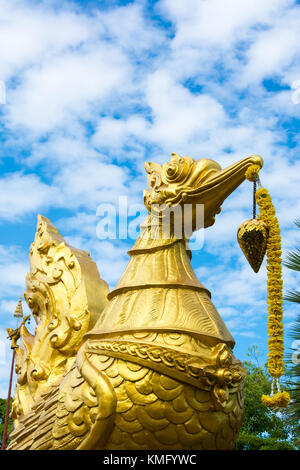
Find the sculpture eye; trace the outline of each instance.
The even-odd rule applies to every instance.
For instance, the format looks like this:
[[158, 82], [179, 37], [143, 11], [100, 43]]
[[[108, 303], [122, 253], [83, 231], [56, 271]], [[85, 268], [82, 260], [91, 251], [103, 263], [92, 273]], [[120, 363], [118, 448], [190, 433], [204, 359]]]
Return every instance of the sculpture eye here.
[[169, 178], [173, 178], [177, 175], [178, 171], [178, 168], [176, 164], [170, 164], [166, 171]]
[[150, 189], [154, 189], [158, 188], [161, 184], [161, 180], [160, 175], [156, 172], [152, 172], [148, 177], [148, 185]]
[[176, 162], [168, 163], [163, 167], [163, 176], [167, 183], [173, 183], [178, 182], [183, 179], [186, 175], [186, 171], [184, 159], [180, 159]]

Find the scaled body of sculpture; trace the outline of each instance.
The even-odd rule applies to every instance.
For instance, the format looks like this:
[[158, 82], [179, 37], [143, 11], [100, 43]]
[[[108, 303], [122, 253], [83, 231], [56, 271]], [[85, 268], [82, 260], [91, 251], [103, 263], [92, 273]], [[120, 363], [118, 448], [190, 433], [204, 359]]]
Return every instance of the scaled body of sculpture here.
[[205, 159], [195, 160], [173, 154], [170, 164], [146, 163], [149, 191], [144, 192], [144, 202], [148, 210], [159, 204], [159, 211], [153, 210], [141, 227], [141, 234], [130, 252], [131, 259], [116, 288], [108, 294], [107, 284], [100, 279], [97, 269], [88, 254], [67, 245], [47, 219], [39, 216], [38, 229], [31, 251], [31, 271], [27, 279], [26, 299], [37, 322], [36, 335], [32, 336], [23, 325], [21, 331], [22, 340], [17, 353], [18, 380], [13, 406], [13, 415], [16, 427], [11, 436], [10, 449], [233, 449], [242, 421], [244, 368], [232, 353], [234, 341], [210, 299], [210, 293], [198, 280], [190, 264], [190, 255], [185, 238], [176, 236], [172, 230], [166, 238], [162, 222], [168, 211], [177, 205], [190, 204], [185, 216], [192, 224], [192, 231], [200, 228], [195, 219], [195, 204], [205, 204], [204, 227], [212, 225], [222, 203], [244, 180], [245, 170], [253, 163], [263, 165], [259, 156], [248, 157], [224, 170], [215, 162]]

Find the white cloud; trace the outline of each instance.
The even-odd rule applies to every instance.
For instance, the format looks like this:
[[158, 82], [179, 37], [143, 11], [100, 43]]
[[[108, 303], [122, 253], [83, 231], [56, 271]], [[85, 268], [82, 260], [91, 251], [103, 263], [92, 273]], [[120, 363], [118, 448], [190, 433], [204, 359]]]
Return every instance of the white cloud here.
[[[0, 280], [1, 278], [0, 291], [1, 317], [1, 322], [4, 321], [5, 326], [10, 326], [13, 319], [12, 314], [14, 312], [19, 296], [22, 295], [25, 290], [25, 278], [26, 274], [29, 270], [28, 254], [22, 250], [17, 246], [8, 246], [0, 245]], [[10, 311], [10, 315], [6, 315], [11, 307], [14, 311]]]
[[79, 163], [83, 160], [88, 164], [88, 160], [93, 159], [98, 159], [105, 162], [109, 162], [108, 157], [94, 149], [90, 144], [85, 134], [85, 130], [83, 126], [77, 123], [67, 133], [62, 131], [53, 132], [46, 142], [35, 141], [33, 144], [33, 148], [31, 154], [26, 159], [26, 163], [29, 167], [33, 167], [38, 164], [46, 166], [48, 175], [52, 173], [56, 174], [58, 169], [67, 164], [73, 163], [73, 165]]
[[124, 146], [128, 146], [131, 148], [131, 152], [126, 151], [126, 156], [128, 159], [128, 152], [131, 159], [133, 155], [132, 148], [136, 149], [134, 155], [138, 158], [143, 158], [145, 152], [141, 145], [137, 142], [147, 138], [150, 130], [150, 123], [145, 120], [144, 118], [137, 115], [133, 115], [128, 118], [122, 119], [117, 119], [109, 117], [105, 117], [99, 120], [98, 125], [92, 139], [93, 144], [98, 147], [107, 149], [110, 153], [121, 152]]
[[299, 49], [298, 45], [300, 36], [299, 31], [300, 12], [299, 8], [294, 8], [286, 14], [276, 17], [271, 29], [260, 32], [257, 36], [256, 40], [249, 49], [247, 53], [247, 64], [239, 78], [240, 86], [259, 81], [266, 77], [281, 75], [282, 76], [287, 67], [294, 61], [295, 56], [299, 55]]
[[35, 132], [43, 133], [56, 128], [75, 118], [86, 120], [92, 117], [91, 112], [95, 112], [95, 103], [101, 110], [101, 102], [106, 99], [124, 85], [125, 78], [129, 75], [129, 67], [126, 59], [122, 53], [114, 47], [100, 41], [86, 50], [69, 52], [48, 60], [45, 64], [39, 64], [31, 68], [25, 73], [21, 84], [15, 91], [11, 91], [8, 96], [8, 123], [10, 127], [21, 125]]
[[[23, 221], [22, 216], [41, 211], [45, 212], [71, 244], [90, 251], [102, 276], [112, 286], [116, 284], [128, 260], [126, 253], [132, 242], [101, 241], [96, 238], [96, 208], [102, 201], [117, 204], [119, 195], [128, 195], [129, 202], [141, 202], [146, 182], [143, 160], [165, 162], [173, 151], [196, 158], [213, 158], [224, 167], [246, 156], [257, 153], [263, 156], [265, 164], [261, 174], [262, 183], [271, 191], [282, 229], [284, 252], [294, 247], [299, 237], [291, 221], [299, 215], [299, 138], [289, 126], [290, 119], [299, 117], [299, 106], [292, 102], [292, 90], [267, 90], [263, 79], [268, 78], [280, 85], [289, 85], [300, 78], [298, 43], [299, 6], [293, 0], [209, 0], [162, 0], [153, 5], [155, 18], [145, 2], [136, 1], [121, 7], [109, 2], [91, 7], [69, 2], [37, 2], [12, 0], [0, 3], [0, 44], [1, 80], [6, 80], [7, 104], [0, 108], [2, 142], [1, 155], [15, 158], [13, 169], [3, 171], [0, 181], [0, 217], [7, 222], [0, 227], [13, 239], [10, 222]], [[256, 338], [265, 335], [266, 319], [266, 273], [264, 265], [258, 276], [251, 271], [236, 242], [236, 230], [242, 221], [252, 216], [252, 185], [246, 182], [226, 200], [214, 226], [206, 231], [204, 251], [194, 254], [193, 261], [200, 279], [212, 292], [213, 301], [240, 344], [246, 344], [242, 338]], [[3, 312], [11, 308], [16, 291], [23, 290], [28, 247], [0, 246], [1, 304]], [[298, 282], [297, 274], [284, 268], [284, 289], [294, 288]], [[285, 318], [293, 320], [295, 313], [293, 307], [288, 305]], [[202, 256], [206, 266], [199, 267]]]
[[119, 45], [127, 50], [131, 53], [140, 56], [142, 52], [149, 50], [150, 51], [161, 45], [166, 38], [164, 31], [157, 28], [143, 16], [142, 6], [134, 3], [119, 8], [111, 9], [108, 11], [101, 14], [99, 12], [98, 17], [104, 26], [107, 35]]
[[34, 4], [34, 6], [28, 2], [13, 0], [9, 2], [1, 1], [0, 8], [0, 18], [1, 22], [0, 39], [1, 49], [0, 47], [1, 79], [9, 79], [14, 73], [19, 72], [23, 69], [29, 67], [36, 62], [45, 60], [71, 47], [78, 47], [82, 42], [96, 38], [97, 33], [102, 30], [101, 24], [90, 17], [60, 8], [56, 11], [47, 7], [44, 3], [40, 5]]
[[120, 195], [127, 193], [128, 189], [125, 185], [128, 178], [127, 169], [111, 164], [106, 164], [96, 160], [91, 160], [87, 166], [84, 161], [73, 165], [69, 165], [61, 168], [60, 171], [54, 179], [54, 184], [61, 188], [62, 194], [61, 207], [69, 207], [78, 208], [82, 206], [96, 210], [98, 204], [106, 202], [116, 203]]
[[[15, 289], [16, 288], [20, 289], [24, 288], [25, 280], [25, 276], [28, 270], [28, 266], [24, 263], [15, 263], [10, 263], [0, 267], [1, 278], [4, 279], [3, 285], [4, 284], [7, 286]], [[1, 288], [2, 292], [4, 290], [2, 284]]]
[[162, 0], [161, 5], [162, 11], [166, 13], [174, 22], [176, 26], [176, 34], [175, 43], [176, 47], [188, 45], [219, 46], [221, 50], [232, 47], [232, 43], [237, 40], [246, 39], [249, 34], [249, 29], [257, 25], [268, 26], [274, 19], [279, 14], [288, 6], [294, 3], [290, 0], [266, 0], [262, 2], [258, 0], [245, 0], [241, 2], [238, 0], [212, 0], [208, 1], [202, 0], [186, 0], [184, 3], [179, 0]]
[[246, 331], [242, 332], [238, 332], [237, 335], [242, 336], [244, 336], [250, 338], [258, 338], [259, 336], [256, 332], [252, 331]]
[[23, 174], [19, 172], [5, 174], [0, 180], [0, 219], [10, 220], [14, 220], [18, 217], [24, 217], [26, 214], [38, 211], [42, 208], [48, 207], [51, 203], [56, 202], [58, 195], [52, 187], [41, 181], [39, 177], [35, 174]]
[[165, 70], [160, 70], [149, 76], [146, 91], [146, 98], [149, 105], [151, 106], [154, 124], [150, 132], [150, 139], [166, 148], [173, 146], [181, 147], [183, 151], [184, 144], [196, 138], [200, 140], [204, 134], [224, 124], [225, 114], [222, 106], [212, 97], [204, 94], [198, 95], [193, 94], [186, 88], [174, 81], [169, 73]]
[[90, 238], [94, 238], [96, 234], [97, 217], [95, 213], [78, 212], [73, 216], [69, 217], [65, 217], [56, 221], [55, 225], [62, 234], [63, 232], [65, 237], [68, 233], [72, 233], [72, 234], [80, 232], [80, 234], [86, 236]]

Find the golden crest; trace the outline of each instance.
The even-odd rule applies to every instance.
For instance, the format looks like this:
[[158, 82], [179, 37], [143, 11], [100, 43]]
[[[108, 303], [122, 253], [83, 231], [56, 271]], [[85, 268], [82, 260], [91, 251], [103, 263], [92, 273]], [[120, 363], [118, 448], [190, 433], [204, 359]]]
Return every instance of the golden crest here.
[[245, 256], [253, 270], [257, 273], [259, 270], [265, 255], [267, 247], [268, 233], [269, 231], [267, 225], [263, 221], [255, 219], [251, 219], [244, 222], [239, 226], [237, 234], [238, 241], [241, 248]]
[[[17, 331], [21, 340], [19, 348], [15, 343], [16, 353], [16, 360], [17, 382], [12, 416], [16, 424], [23, 414], [26, 415], [39, 400], [42, 394], [61, 381], [70, 368], [82, 343], [84, 334], [95, 324], [102, 311], [108, 302], [107, 297], [109, 290], [106, 282], [101, 279], [96, 265], [87, 252], [75, 248], [67, 244], [63, 238], [47, 218], [39, 215], [36, 236], [30, 248], [30, 271], [26, 277], [26, 285], [27, 289], [24, 295], [36, 323], [34, 336], [26, 329], [25, 322], [28, 317], [25, 317], [19, 329], [8, 333], [12, 338]], [[20, 300], [17, 309], [21, 313]]]

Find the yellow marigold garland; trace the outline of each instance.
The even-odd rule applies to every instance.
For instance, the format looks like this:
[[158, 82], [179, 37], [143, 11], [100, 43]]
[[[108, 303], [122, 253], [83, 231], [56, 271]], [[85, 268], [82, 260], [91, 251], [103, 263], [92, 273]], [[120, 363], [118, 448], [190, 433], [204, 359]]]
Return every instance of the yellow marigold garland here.
[[[267, 245], [267, 269], [268, 273], [267, 290], [268, 320], [268, 357], [267, 368], [273, 379], [271, 396], [262, 395], [262, 400], [265, 405], [269, 407], [284, 407], [288, 405], [290, 397], [287, 391], [280, 392], [279, 377], [284, 373], [284, 364], [283, 357], [284, 353], [283, 332], [283, 325], [282, 321], [283, 313], [282, 279], [281, 256], [281, 240], [279, 224], [276, 215], [270, 194], [265, 188], [260, 188], [255, 192], [255, 197], [260, 210], [258, 220], [262, 220], [269, 228], [269, 233]], [[246, 172], [246, 178], [254, 182], [258, 177], [258, 173], [260, 169], [258, 165], [251, 165]], [[275, 379], [277, 384], [278, 393], [273, 394], [273, 386]]]
[[288, 392], [284, 391], [280, 392], [279, 392], [272, 396], [262, 395], [262, 401], [265, 406], [272, 408], [283, 407], [285, 407], [289, 404], [290, 400], [290, 396]]
[[253, 182], [254, 181], [258, 178], [258, 174], [260, 170], [260, 167], [261, 166], [253, 164], [255, 165], [250, 165], [246, 171], [245, 176], [248, 180]]

